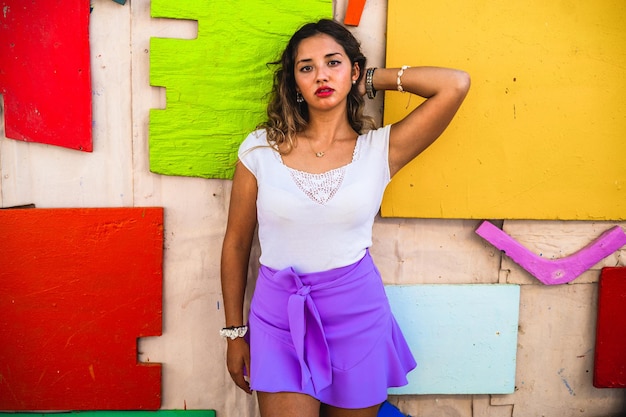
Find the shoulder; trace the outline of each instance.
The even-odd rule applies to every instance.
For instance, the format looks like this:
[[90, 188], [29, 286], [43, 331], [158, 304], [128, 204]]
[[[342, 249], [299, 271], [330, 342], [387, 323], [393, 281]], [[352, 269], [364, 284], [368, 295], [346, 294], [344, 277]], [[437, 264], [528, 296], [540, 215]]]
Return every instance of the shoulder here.
[[368, 172], [379, 177], [385, 186], [389, 182], [390, 178], [389, 163], [388, 159], [389, 151], [390, 125], [386, 125], [368, 132], [359, 136], [358, 151], [358, 159], [364, 163]]
[[238, 158], [253, 174], [258, 175], [263, 166], [267, 163], [276, 152], [269, 144], [267, 140], [267, 135], [265, 129], [260, 129], [250, 133], [241, 144], [238, 151]]
[[374, 148], [383, 149], [388, 147], [390, 134], [390, 129], [391, 125], [385, 125], [385, 126], [375, 129], [369, 131], [361, 135], [360, 134], [360, 139], [367, 145]]
[[268, 146], [267, 137], [265, 129], [258, 129], [248, 134], [247, 136], [241, 144], [239, 148], [239, 157], [243, 153], [248, 151], [256, 147], [263, 146]]

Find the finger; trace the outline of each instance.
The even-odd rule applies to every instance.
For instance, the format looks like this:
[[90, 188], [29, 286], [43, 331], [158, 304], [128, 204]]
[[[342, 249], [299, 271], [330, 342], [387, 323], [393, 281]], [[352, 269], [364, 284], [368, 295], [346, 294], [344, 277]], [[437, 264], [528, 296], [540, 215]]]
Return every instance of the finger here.
[[249, 394], [251, 394], [251, 392], [250, 387], [248, 382], [242, 374], [240, 374], [235, 378], [234, 376], [233, 379], [234, 380], [236, 385], [245, 392]]
[[241, 371], [231, 373], [231, 377], [232, 379], [238, 387], [247, 393], [251, 393], [249, 386], [249, 384], [244, 375]]
[[251, 373], [251, 369], [250, 364], [249, 357], [248, 355], [245, 359], [245, 372], [247, 376], [247, 380], [248, 388], [249, 393], [252, 393], [252, 390], [250, 389]]
[[251, 381], [251, 376], [252, 378], [251, 371], [249, 356], [244, 359], [245, 365], [245, 371], [244, 371], [247, 377], [248, 381]]

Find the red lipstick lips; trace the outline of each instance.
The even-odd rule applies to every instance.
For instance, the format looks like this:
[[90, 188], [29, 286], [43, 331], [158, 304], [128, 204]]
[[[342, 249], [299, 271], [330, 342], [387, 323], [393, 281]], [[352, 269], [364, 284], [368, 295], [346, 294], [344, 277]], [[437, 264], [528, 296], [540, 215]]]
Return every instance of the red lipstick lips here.
[[319, 97], [327, 97], [331, 95], [334, 91], [332, 88], [324, 86], [322, 86], [316, 90], [315, 95]]

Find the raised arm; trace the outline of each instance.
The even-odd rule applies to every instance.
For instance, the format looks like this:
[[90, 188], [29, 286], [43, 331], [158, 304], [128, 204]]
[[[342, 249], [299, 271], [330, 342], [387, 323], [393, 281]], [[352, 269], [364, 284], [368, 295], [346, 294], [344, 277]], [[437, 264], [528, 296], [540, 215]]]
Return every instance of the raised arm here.
[[409, 67], [404, 69], [398, 68], [379, 68], [374, 71], [372, 78], [372, 84], [375, 90], [398, 90], [399, 86], [407, 94], [414, 94], [427, 99], [404, 118], [392, 125], [390, 135], [390, 142], [389, 163], [392, 176], [434, 142], [447, 127], [462, 103], [470, 87], [470, 77], [465, 71], [436, 67]]
[[[221, 282], [223, 297], [226, 327], [239, 326], [245, 325], [243, 313], [243, 309], [248, 267], [253, 237], [257, 222], [256, 209], [257, 185], [256, 178], [242, 163], [238, 163], [233, 180], [227, 226], [222, 249], [221, 264]], [[232, 340], [227, 338], [227, 365], [229, 373], [236, 384], [243, 390], [250, 394], [250, 389], [244, 375], [244, 369], [250, 370], [250, 360], [249, 347], [242, 337]]]

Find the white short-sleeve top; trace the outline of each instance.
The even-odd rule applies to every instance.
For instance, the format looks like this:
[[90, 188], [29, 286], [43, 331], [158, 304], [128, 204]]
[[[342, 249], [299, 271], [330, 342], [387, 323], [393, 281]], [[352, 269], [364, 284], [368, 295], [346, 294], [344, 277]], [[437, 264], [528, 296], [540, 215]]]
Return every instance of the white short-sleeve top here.
[[265, 130], [258, 130], [249, 134], [239, 148], [239, 159], [255, 176], [258, 186], [257, 205], [258, 231], [261, 250], [260, 263], [274, 269], [292, 267], [299, 273], [318, 272], [349, 265], [361, 259], [372, 243], [372, 226], [381, 204], [384, 191], [390, 180], [388, 158], [390, 125], [359, 136], [356, 142], [352, 162], [339, 168], [320, 174], [313, 174], [293, 169], [283, 164], [280, 154], [268, 145]]

